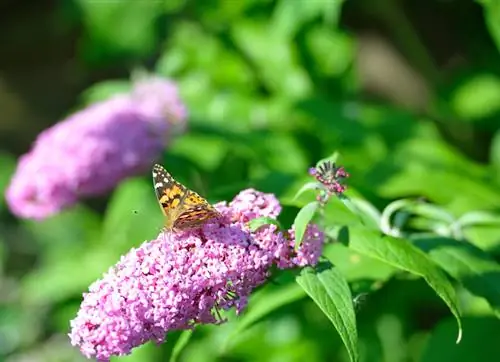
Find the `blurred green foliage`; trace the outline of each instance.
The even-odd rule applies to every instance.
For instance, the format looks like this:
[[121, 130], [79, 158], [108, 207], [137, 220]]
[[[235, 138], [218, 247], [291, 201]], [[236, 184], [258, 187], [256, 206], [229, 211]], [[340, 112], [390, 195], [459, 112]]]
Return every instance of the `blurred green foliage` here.
[[[76, 24], [83, 29], [75, 51], [89, 71], [120, 63], [133, 69], [154, 62], [153, 72], [177, 80], [190, 113], [190, 130], [165, 152], [163, 163], [179, 180], [214, 201], [229, 200], [240, 190], [249, 187], [276, 194], [284, 206], [280, 224], [289, 227], [300, 209], [314, 201], [313, 190], [293, 198], [308, 180], [307, 168], [338, 151], [338, 161], [350, 172], [348, 201], [333, 200], [324, 213], [328, 236], [338, 241], [325, 247], [323, 268], [302, 270], [296, 279], [289, 273], [278, 274], [274, 282], [257, 291], [242, 316], [228, 315], [229, 322], [221, 326], [202, 326], [192, 334], [172, 332], [163, 346], [143, 345], [122, 361], [152, 361], [349, 361], [349, 357], [368, 362], [493, 361], [499, 353], [500, 263], [500, 4], [496, 1], [434, 1], [414, 3], [400, 0], [313, 0], [105, 1], [77, 0], [59, 3], [60, 22]], [[83, 361], [65, 335], [87, 287], [132, 247], [156, 236], [163, 222], [148, 175], [123, 181], [108, 198], [83, 203], [48, 220], [36, 222], [13, 219], [0, 198], [0, 361]], [[78, 104], [82, 107], [130, 87], [127, 79], [110, 79], [85, 89]], [[0, 187], [4, 190], [15, 167], [16, 154], [0, 153]], [[444, 25], [459, 24], [443, 30], [434, 23], [424, 35], [422, 14], [441, 13]], [[365, 29], [383, 29], [385, 47], [378, 47]], [[438, 51], [449, 38], [461, 43], [456, 55], [446, 46], [447, 59]], [[462, 315], [463, 340], [456, 345], [457, 325], [453, 318]], [[402, 101], [401, 97], [413, 89], [425, 89]], [[305, 210], [298, 224], [315, 216]], [[424, 198], [428, 204], [413, 199]]]

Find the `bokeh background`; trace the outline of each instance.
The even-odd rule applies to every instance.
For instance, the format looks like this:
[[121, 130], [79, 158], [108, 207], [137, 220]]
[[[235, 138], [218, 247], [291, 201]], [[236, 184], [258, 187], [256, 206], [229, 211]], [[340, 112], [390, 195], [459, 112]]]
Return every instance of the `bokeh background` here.
[[[252, 187], [277, 194], [283, 201], [307, 179], [307, 169], [319, 159], [338, 151], [338, 161], [348, 169], [350, 193], [364, 197], [380, 210], [396, 198], [422, 197], [458, 217], [472, 210], [500, 211], [500, 3], [494, 0], [343, 0], [205, 0], [95, 0], [23, 1], [4, 0], [0, 2], [0, 36], [2, 47], [0, 62], [0, 189], [5, 191], [19, 156], [28, 151], [37, 134], [77, 110], [130, 88], [130, 73], [141, 68], [176, 81], [189, 111], [189, 132], [175, 139], [163, 156], [163, 163], [178, 179], [214, 201], [231, 199], [241, 188]], [[123, 181], [110, 195], [88, 199], [54, 217], [39, 222], [15, 218], [0, 197], [0, 361], [84, 361], [78, 350], [70, 346], [67, 331], [80, 303], [82, 292], [128, 249], [154, 237], [163, 223], [148, 174]], [[447, 307], [424, 282], [344, 250], [331, 250], [329, 256], [350, 280], [356, 305], [362, 360], [392, 362], [415, 361], [495, 361], [500, 353], [500, 323], [493, 310], [500, 308], [499, 269], [495, 268], [479, 288], [488, 290], [490, 303], [457, 285], [464, 314], [464, 339], [455, 346], [456, 325]], [[249, 302], [254, 318], [245, 324], [232, 319], [227, 325], [200, 327], [178, 356], [181, 361], [348, 361], [347, 354], [332, 324], [296, 286], [285, 282], [267, 285]], [[498, 262], [500, 255], [500, 227], [488, 225], [471, 229], [466, 239]], [[147, 344], [119, 361], [166, 361], [178, 352], [172, 350], [179, 335], [172, 331], [166, 344], [159, 347]], [[284, 218], [292, 220], [300, 205], [285, 202]], [[275, 300], [281, 307], [268, 308]]]

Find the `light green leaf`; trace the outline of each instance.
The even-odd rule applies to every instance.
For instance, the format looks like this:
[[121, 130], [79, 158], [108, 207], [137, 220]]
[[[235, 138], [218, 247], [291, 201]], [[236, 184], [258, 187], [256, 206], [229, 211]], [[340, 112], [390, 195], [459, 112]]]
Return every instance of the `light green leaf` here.
[[[170, 154], [187, 158], [202, 169], [212, 171], [218, 167], [226, 156], [229, 148], [229, 144], [223, 138], [210, 135], [191, 132], [175, 140], [171, 146], [170, 150]], [[200, 149], [204, 151], [194, 154], [192, 149]]]
[[[460, 215], [473, 209], [494, 209], [500, 202], [500, 195], [497, 187], [490, 183], [483, 181], [491, 177], [491, 169], [470, 161], [443, 142], [437, 139], [420, 137], [408, 141], [389, 156], [386, 167], [394, 167], [399, 164], [402, 168], [397, 172], [388, 174], [383, 183], [376, 187], [379, 197], [398, 198], [416, 194], [430, 199], [433, 203], [440, 204], [455, 215]], [[473, 194], [462, 191], [464, 190], [474, 190]]]
[[295, 247], [296, 249], [300, 246], [308, 225], [313, 218], [315, 214], [319, 207], [318, 202], [311, 202], [302, 208], [297, 214], [294, 221], [295, 231]]
[[[500, 111], [500, 78], [493, 74], [480, 74], [468, 79], [465, 83], [458, 87], [453, 96], [451, 104], [454, 109], [455, 113], [465, 120], [471, 120], [480, 119], [491, 116]], [[500, 28], [498, 28], [499, 34], [496, 35], [500, 37]], [[498, 16], [496, 21], [500, 21], [500, 16]], [[500, 41], [500, 38], [496, 40]]]
[[338, 77], [345, 73], [352, 64], [355, 47], [352, 38], [346, 34], [331, 29], [326, 27], [318, 26], [306, 33], [306, 42], [308, 49], [315, 61], [317, 67], [321, 74], [330, 77]]
[[270, 217], [261, 217], [250, 220], [247, 224], [251, 231], [253, 232], [257, 230], [261, 227], [263, 226], [272, 224], [278, 227], [278, 229], [281, 229], [281, 225], [278, 220], [275, 219]]
[[285, 37], [293, 37], [298, 30], [306, 23], [317, 17], [322, 17], [325, 23], [332, 26], [336, 26], [340, 12], [341, 6], [344, 0], [319, 1], [301, 0], [280, 0], [276, 7], [272, 19], [272, 27], [278, 35]]
[[289, 100], [301, 99], [309, 95], [313, 87], [311, 80], [307, 72], [302, 66], [298, 58], [295, 42], [282, 41], [284, 40], [271, 24], [265, 26], [253, 19], [237, 21], [237, 25], [232, 27], [231, 35], [237, 45], [245, 54], [248, 59], [252, 61], [259, 73], [259, 77], [264, 86], [275, 94], [286, 98]]
[[326, 162], [336, 163], [338, 159], [340, 156], [339, 152], [335, 151], [333, 154], [318, 161], [317, 162], [315, 167], [319, 167], [322, 164]]
[[429, 254], [432, 259], [450, 275], [459, 281], [472, 293], [478, 296], [485, 298], [500, 317], [500, 265], [482, 250], [469, 243], [461, 242], [448, 238], [428, 237], [415, 239], [415, 244], [420, 248]]
[[85, 55], [87, 60], [98, 63], [112, 59], [119, 54], [123, 56], [124, 53], [128, 55], [141, 56], [151, 51], [157, 42], [158, 34], [155, 27], [155, 20], [161, 15], [162, 1], [139, 1], [133, 0], [111, 1], [99, 1], [77, 0], [81, 10], [85, 28], [85, 38], [83, 44], [86, 51]]
[[340, 272], [328, 262], [320, 262], [315, 268], [307, 267], [301, 270], [300, 274], [296, 279], [297, 283], [301, 286], [333, 324], [345, 345], [351, 361], [355, 362], [359, 360], [358, 347], [358, 338], [356, 326], [356, 318], [350, 290], [347, 282]]
[[496, 0], [478, 0], [478, 2], [482, 4], [484, 8], [484, 13], [486, 21], [486, 24], [492, 37], [496, 44], [499, 51], [500, 49], [500, 3]]
[[370, 228], [378, 230], [380, 226], [381, 214], [371, 203], [362, 199], [358, 198], [348, 198], [343, 195], [340, 196], [343, 196], [338, 198], [354, 215], [358, 216], [364, 225]]
[[428, 256], [408, 241], [403, 239], [387, 236], [382, 236], [376, 232], [353, 227], [349, 229], [349, 246], [350, 248], [370, 257], [380, 260], [399, 269], [404, 270], [416, 275], [423, 277], [430, 286], [448, 306], [455, 317], [457, 321], [459, 332], [458, 330], [457, 344], [461, 339], [462, 331], [459, 306], [455, 290], [445, 274], [434, 262], [430, 260]]
[[490, 141], [489, 161], [493, 169], [494, 172], [492, 172], [495, 176], [495, 180], [498, 182], [500, 167], [500, 130], [497, 129], [497, 130], [493, 132], [492, 131], [493, 135], [491, 142]]
[[311, 190], [316, 190], [320, 188], [322, 186], [317, 182], [316, 182], [312, 181], [314, 182], [309, 182], [304, 185], [298, 190], [293, 199], [295, 200], [296, 199], [306, 191]]
[[338, 268], [349, 283], [352, 283], [356, 281], [370, 281], [375, 285], [380, 285], [388, 280], [399, 271], [395, 268], [377, 259], [371, 258], [367, 256], [348, 248], [341, 242], [339, 242], [326, 244], [323, 251], [323, 255], [334, 264], [336, 268]]
[[173, 348], [172, 353], [170, 358], [170, 362], [175, 362], [177, 361], [179, 356], [182, 351], [187, 345], [193, 334], [193, 330], [184, 330], [179, 337], [176, 342], [174, 347]]

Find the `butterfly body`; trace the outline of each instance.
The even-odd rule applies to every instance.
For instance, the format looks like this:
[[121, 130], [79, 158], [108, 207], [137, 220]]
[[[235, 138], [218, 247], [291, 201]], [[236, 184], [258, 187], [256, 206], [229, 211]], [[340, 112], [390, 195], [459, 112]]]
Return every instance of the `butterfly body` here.
[[158, 201], [166, 218], [165, 224], [165, 228], [170, 231], [179, 231], [200, 228], [206, 221], [220, 216], [219, 212], [201, 196], [175, 180], [162, 166], [155, 164], [152, 173], [155, 191]]

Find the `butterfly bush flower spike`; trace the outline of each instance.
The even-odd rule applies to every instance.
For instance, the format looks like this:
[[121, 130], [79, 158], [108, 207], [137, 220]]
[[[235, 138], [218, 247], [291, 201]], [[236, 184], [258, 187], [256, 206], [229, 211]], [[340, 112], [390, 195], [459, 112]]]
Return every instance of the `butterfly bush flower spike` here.
[[179, 97], [175, 84], [165, 79], [153, 77], [141, 79], [134, 86], [130, 93], [116, 95], [109, 99], [92, 105], [71, 115], [67, 118], [42, 132], [37, 138], [30, 151], [21, 157], [14, 175], [6, 192], [6, 199], [12, 212], [22, 218], [42, 219], [59, 212], [63, 209], [72, 205], [80, 198], [102, 194], [114, 188], [122, 179], [146, 171], [167, 145], [174, 129], [182, 130], [186, 122], [186, 109]]
[[207, 221], [200, 229], [177, 232], [161, 232], [155, 240], [146, 242], [126, 255], [99, 280], [91, 285], [84, 298], [77, 316], [71, 323], [70, 342], [79, 348], [86, 357], [108, 362], [110, 357], [129, 354], [133, 348], [150, 341], [160, 343], [165, 341], [167, 332], [174, 330], [192, 329], [195, 325], [223, 323], [219, 311], [234, 307], [238, 313], [243, 310], [252, 291], [268, 279], [272, 267], [285, 268], [316, 264], [321, 253], [324, 240], [323, 234], [314, 226], [310, 226], [299, 250], [294, 250], [293, 230], [283, 232], [276, 230], [276, 225], [269, 225], [252, 232], [247, 226], [248, 221], [256, 217], [276, 217], [282, 208], [275, 196], [250, 189], [241, 192], [231, 203], [222, 202], [214, 205], [222, 217]]
[[337, 167], [336, 164], [330, 161], [325, 161], [318, 165], [317, 167], [309, 169], [309, 174], [315, 177], [317, 181], [321, 184], [321, 191], [317, 198], [320, 203], [325, 204], [332, 195], [340, 196], [346, 191], [347, 186], [343, 184], [344, 180], [350, 176], [342, 166]]

